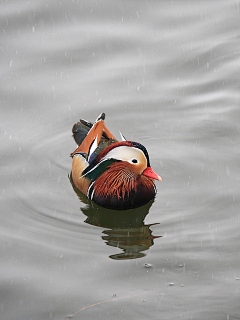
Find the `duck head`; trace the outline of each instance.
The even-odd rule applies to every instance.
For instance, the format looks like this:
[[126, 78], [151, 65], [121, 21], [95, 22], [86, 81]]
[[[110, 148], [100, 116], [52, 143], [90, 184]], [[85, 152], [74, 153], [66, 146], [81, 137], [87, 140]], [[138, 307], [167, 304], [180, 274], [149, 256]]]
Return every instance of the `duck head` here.
[[127, 141], [123, 141], [121, 142], [115, 142], [109, 146], [96, 157], [82, 173], [82, 177], [91, 181], [88, 189], [87, 196], [92, 200], [101, 206], [120, 210], [128, 208], [135, 208], [144, 205], [155, 197], [156, 191], [155, 185], [153, 180], [163, 180], [151, 169], [148, 153], [145, 147], [137, 142]]

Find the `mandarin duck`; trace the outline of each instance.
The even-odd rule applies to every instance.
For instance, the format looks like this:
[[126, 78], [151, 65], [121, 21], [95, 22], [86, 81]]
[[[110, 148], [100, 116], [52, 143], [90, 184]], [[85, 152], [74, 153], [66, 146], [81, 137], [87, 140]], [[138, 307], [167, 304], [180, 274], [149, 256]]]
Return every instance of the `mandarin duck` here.
[[73, 136], [79, 147], [71, 154], [72, 160], [72, 179], [75, 186], [91, 200], [102, 207], [118, 210], [123, 210], [137, 208], [147, 203], [155, 197], [156, 193], [156, 188], [153, 180], [163, 180], [151, 169], [148, 153], [146, 149], [142, 144], [135, 142], [126, 140], [121, 134], [122, 141], [119, 142], [110, 132], [104, 124], [105, 115], [103, 112], [96, 120], [94, 124], [90, 122], [80, 119], [80, 121], [73, 126], [72, 130]]

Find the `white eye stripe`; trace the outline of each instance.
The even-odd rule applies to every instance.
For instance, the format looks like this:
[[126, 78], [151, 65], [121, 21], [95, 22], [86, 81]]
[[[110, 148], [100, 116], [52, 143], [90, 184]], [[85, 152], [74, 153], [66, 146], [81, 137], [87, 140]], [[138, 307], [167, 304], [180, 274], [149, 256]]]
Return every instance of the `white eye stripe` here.
[[111, 150], [102, 160], [102, 161], [113, 158], [114, 159], [118, 160], [127, 161], [131, 163], [136, 163], [138, 162], [133, 162], [131, 161], [135, 159], [139, 162], [139, 157], [143, 157], [146, 158], [144, 154], [140, 149], [133, 147], [124, 146], [120, 146]]
[[131, 163], [136, 164], [140, 163], [139, 162], [139, 160], [135, 158], [132, 159], [128, 161]]

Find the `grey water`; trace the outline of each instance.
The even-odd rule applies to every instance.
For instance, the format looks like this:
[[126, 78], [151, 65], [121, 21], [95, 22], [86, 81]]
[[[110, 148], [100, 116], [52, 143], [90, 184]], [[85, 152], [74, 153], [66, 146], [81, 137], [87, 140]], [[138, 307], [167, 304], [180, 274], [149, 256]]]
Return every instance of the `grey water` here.
[[[225, 1], [193, 1], [57, 0], [11, 1], [3, 0], [1, 4], [1, 57], [0, 61], [1, 93], [1, 172], [0, 195], [1, 210], [0, 221], [1, 249], [0, 270], [0, 319], [5, 320], [113, 319], [150, 320], [194, 319], [225, 320], [240, 319], [240, 199], [239, 195], [240, 117], [239, 99], [240, 51], [240, 2], [235, 0]], [[81, 118], [93, 122], [102, 111], [106, 113], [106, 126], [119, 139], [119, 129], [127, 139], [142, 143], [148, 150], [152, 169], [164, 179], [157, 183], [158, 192], [154, 202], [138, 210], [115, 213], [88, 203], [75, 192], [70, 180], [71, 164], [70, 153], [77, 148], [71, 134], [72, 125]]]

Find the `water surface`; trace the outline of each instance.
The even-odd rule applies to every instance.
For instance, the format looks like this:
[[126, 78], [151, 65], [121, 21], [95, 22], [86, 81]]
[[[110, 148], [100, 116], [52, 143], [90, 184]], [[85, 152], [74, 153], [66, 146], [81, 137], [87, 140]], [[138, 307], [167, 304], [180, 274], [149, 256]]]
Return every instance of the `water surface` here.
[[[223, 320], [240, 319], [239, 294], [240, 287], [239, 188], [239, 76], [240, 54], [239, 1], [37, 1], [2, 1], [1, 6], [1, 207], [1, 320], [30, 319], [64, 319], [74, 314], [73, 319], [162, 319], [209, 319]], [[70, 153], [77, 148], [71, 136], [72, 125], [81, 118], [94, 121], [101, 112], [106, 112], [106, 124], [115, 136], [121, 131], [127, 139], [142, 143], [148, 150], [152, 167], [164, 180], [157, 183], [158, 193], [153, 204], [120, 217], [98, 208], [75, 193], [70, 181], [71, 163]]]

